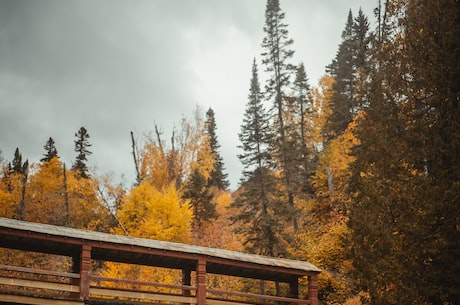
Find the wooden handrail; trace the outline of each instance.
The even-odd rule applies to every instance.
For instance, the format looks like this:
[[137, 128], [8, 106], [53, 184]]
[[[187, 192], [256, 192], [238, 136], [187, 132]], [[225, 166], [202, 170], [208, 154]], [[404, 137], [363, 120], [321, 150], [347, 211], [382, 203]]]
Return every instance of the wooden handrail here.
[[191, 291], [196, 290], [196, 287], [192, 286], [183, 285], [175, 284], [167, 284], [163, 283], [151, 282], [136, 280], [127, 279], [111, 278], [107, 277], [95, 276], [91, 275], [90, 278], [92, 281], [99, 282], [103, 282], [103, 281], [119, 283], [137, 285], [156, 287], [163, 288], [169, 288], [174, 289], [187, 290]]
[[12, 271], [35, 274], [45, 275], [56, 276], [79, 279], [80, 278], [80, 274], [74, 273], [63, 272], [47, 270], [38, 269], [22, 267], [12, 266], [0, 264], [0, 270], [11, 271]]
[[223, 295], [236, 296], [246, 298], [252, 298], [265, 301], [274, 301], [291, 303], [300, 304], [310, 304], [310, 300], [304, 300], [292, 298], [275, 296], [264, 295], [248, 293], [231, 291], [222, 290], [218, 289], [214, 289], [208, 288], [207, 291], [209, 293], [219, 295]]

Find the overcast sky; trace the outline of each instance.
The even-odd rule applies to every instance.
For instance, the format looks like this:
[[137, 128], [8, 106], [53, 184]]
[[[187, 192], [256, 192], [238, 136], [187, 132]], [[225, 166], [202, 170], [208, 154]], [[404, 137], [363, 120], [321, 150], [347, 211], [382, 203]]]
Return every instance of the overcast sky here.
[[[238, 137], [248, 94], [252, 60], [256, 57], [263, 78], [263, 68], [260, 64], [266, 0], [22, 0], [0, 0], [0, 148], [4, 159], [11, 161], [16, 146], [30, 162], [39, 162], [44, 152], [43, 147], [49, 137], [53, 138], [62, 161], [70, 165], [75, 158], [74, 147], [75, 132], [82, 126], [89, 130], [92, 154], [88, 164], [95, 168], [98, 174], [113, 173], [114, 182], [119, 183], [123, 175], [127, 186], [131, 185], [135, 174], [131, 153], [130, 130], [140, 139], [145, 131], [153, 130], [155, 122], [164, 132], [168, 139], [171, 128], [178, 125], [182, 117], [191, 117], [197, 105], [205, 111], [210, 107], [214, 109], [221, 152], [233, 190], [240, 179], [241, 166], [237, 156]], [[377, 0], [281, 0], [281, 8], [286, 14], [285, 20], [296, 51], [292, 63], [304, 63], [311, 85], [315, 86], [336, 53], [349, 9], [356, 15], [361, 6], [374, 29], [373, 9], [377, 4]]]

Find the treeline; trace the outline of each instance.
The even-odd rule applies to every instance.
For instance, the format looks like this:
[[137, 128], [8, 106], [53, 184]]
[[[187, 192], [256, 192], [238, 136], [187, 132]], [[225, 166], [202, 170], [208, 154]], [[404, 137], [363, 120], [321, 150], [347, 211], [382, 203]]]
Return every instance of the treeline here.
[[[76, 227], [128, 235], [231, 249], [265, 255], [307, 260], [320, 267], [320, 300], [324, 304], [455, 304], [460, 298], [459, 268], [460, 220], [460, 78], [460, 2], [453, 0], [426, 1], [380, 0], [375, 10], [376, 28], [371, 29], [368, 19], [360, 9], [355, 16], [349, 11], [337, 53], [316, 87], [310, 87], [305, 66], [301, 63], [292, 63], [295, 42], [289, 37], [288, 26], [278, 0], [268, 0], [265, 9], [264, 39], [260, 59], [253, 60], [247, 103], [239, 134], [241, 153], [238, 157], [244, 168], [237, 191], [231, 194], [216, 132], [217, 126], [212, 108], [207, 111], [204, 119], [198, 110], [192, 119], [184, 119], [167, 140], [157, 126], [137, 144], [132, 134], [132, 150], [137, 180], [132, 187], [113, 186], [106, 177], [98, 177], [85, 166], [90, 153], [89, 134], [83, 127], [76, 133], [75, 148], [77, 157], [69, 170], [60, 160], [51, 138], [46, 144], [44, 158], [37, 164], [29, 165], [17, 150], [11, 163], [4, 163], [0, 184], [0, 216]], [[99, 271], [105, 275], [174, 281], [174, 274], [167, 270], [154, 273], [127, 265], [107, 264]], [[213, 279], [213, 285], [224, 289], [233, 286], [248, 291], [263, 290], [277, 295], [282, 288], [275, 283], [251, 283], [234, 280]], [[265, 87], [259, 83], [259, 66], [263, 67]]]

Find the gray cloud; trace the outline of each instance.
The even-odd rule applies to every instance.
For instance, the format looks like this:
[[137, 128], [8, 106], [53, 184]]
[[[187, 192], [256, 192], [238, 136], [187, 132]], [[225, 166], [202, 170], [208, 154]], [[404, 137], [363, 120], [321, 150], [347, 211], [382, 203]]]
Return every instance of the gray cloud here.
[[[89, 162], [98, 168], [98, 172], [114, 172], [117, 179], [122, 173], [132, 178], [133, 170], [130, 149], [129, 131], [133, 130], [139, 137], [145, 130], [152, 130], [155, 122], [167, 132], [179, 121], [182, 115], [191, 116], [197, 105], [215, 110], [222, 155], [234, 187], [239, 178], [240, 166], [237, 156], [238, 133], [247, 99], [252, 58], [260, 56], [263, 31], [265, 0], [202, 0], [198, 1], [122, 0], [43, 0], [37, 1], [15, 0], [0, 0], [0, 148], [5, 159], [10, 160], [16, 146], [31, 162], [38, 162], [43, 153], [43, 145], [50, 136], [54, 138], [62, 159], [69, 164], [74, 158], [74, 134], [82, 125], [87, 128], [91, 136], [93, 154]], [[322, 1], [285, 0], [281, 2], [296, 51], [295, 63], [303, 60], [313, 85], [335, 54], [349, 8], [356, 12], [360, 1], [366, 5], [365, 12], [370, 13], [373, 4], [366, 0], [358, 1], [350, 0]]]

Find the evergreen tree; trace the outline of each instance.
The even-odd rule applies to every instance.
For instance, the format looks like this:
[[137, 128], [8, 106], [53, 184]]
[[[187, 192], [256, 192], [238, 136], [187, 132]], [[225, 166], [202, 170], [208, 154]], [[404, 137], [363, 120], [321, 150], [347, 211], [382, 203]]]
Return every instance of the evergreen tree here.
[[10, 175], [11, 173], [15, 173], [24, 174], [26, 168], [25, 167], [25, 163], [22, 162], [22, 154], [20, 153], [18, 148], [16, 148], [14, 155], [13, 162], [8, 164], [9, 171]]
[[264, 107], [258, 79], [257, 66], [254, 59], [252, 70], [252, 75], [248, 101], [239, 136], [243, 153], [238, 156], [244, 167], [239, 193], [232, 206], [239, 209], [240, 213], [231, 219], [239, 224], [237, 231], [242, 233], [246, 236], [245, 245], [252, 253], [274, 256], [285, 254], [285, 243], [286, 237], [283, 233], [284, 223], [286, 215], [285, 205], [280, 202], [280, 194], [276, 180], [271, 169], [272, 163], [270, 149], [273, 135], [269, 123], [269, 116]]
[[460, 36], [458, 24], [460, 8], [455, 0], [442, 0], [433, 2], [419, 1], [401, 2], [388, 0], [384, 14], [385, 20], [379, 38], [375, 43], [374, 67], [370, 77], [369, 106], [364, 117], [360, 122], [357, 134], [361, 144], [354, 150], [355, 158], [351, 191], [354, 195], [349, 224], [351, 229], [352, 254], [359, 284], [370, 293], [372, 304], [454, 304], [460, 297], [460, 265], [457, 258], [458, 254], [460, 213], [458, 207], [460, 200], [460, 123], [459, 88]]
[[272, 141], [273, 149], [273, 155], [278, 161], [278, 167], [281, 173], [287, 194], [287, 202], [290, 209], [293, 222], [294, 229], [297, 230], [298, 226], [294, 201], [295, 188], [294, 177], [295, 166], [293, 166], [296, 150], [292, 150], [292, 141], [289, 141], [286, 129], [285, 119], [286, 102], [288, 98], [287, 91], [289, 87], [294, 68], [294, 66], [287, 61], [293, 56], [294, 51], [290, 48], [294, 41], [288, 38], [288, 34], [287, 25], [283, 23], [285, 16], [280, 7], [279, 0], [267, 0], [265, 15], [266, 16], [264, 30], [266, 34], [261, 45], [265, 50], [262, 54], [263, 58], [262, 62], [265, 66], [265, 71], [270, 74], [267, 80], [266, 89], [266, 99], [274, 103], [273, 111], [275, 112], [273, 120], [277, 130], [277, 138]]
[[57, 150], [55, 146], [55, 141], [54, 141], [51, 136], [44, 146], [45, 152], [44, 156], [40, 161], [44, 163], [48, 162], [55, 157], [59, 157], [58, 156]]
[[86, 164], [87, 160], [87, 157], [93, 153], [87, 149], [91, 146], [88, 140], [90, 136], [85, 128], [81, 127], [75, 135], [77, 139], [74, 141], [75, 145], [75, 152], [77, 152], [77, 156], [75, 162], [72, 167], [72, 169], [78, 172], [81, 178], [89, 178], [88, 168]]
[[[15, 175], [19, 175], [21, 184], [21, 196], [15, 210], [15, 218], [22, 220], [24, 219], [25, 202], [25, 198], [26, 186], [28, 181], [28, 177], [29, 163], [27, 159], [23, 164], [22, 159], [22, 154], [20, 153], [18, 148], [16, 148], [13, 159], [12, 164], [9, 162], [8, 167], [7, 177], [3, 177], [7, 180], [9, 180]], [[12, 184], [8, 181], [7, 186], [8, 191], [12, 192], [13, 188]]]
[[327, 69], [335, 79], [334, 91], [332, 109], [332, 114], [328, 125], [330, 136], [338, 135], [343, 132], [356, 115], [365, 102], [362, 91], [357, 90], [357, 85], [361, 85], [366, 79], [368, 54], [369, 34], [369, 25], [366, 17], [360, 8], [358, 16], [355, 20], [350, 9], [345, 27], [342, 33], [342, 42], [339, 46], [338, 53], [332, 63]]
[[208, 187], [207, 182], [205, 178], [200, 172], [198, 168], [195, 168], [191, 174], [187, 183], [186, 184], [183, 197], [190, 200], [190, 203], [193, 209], [194, 225], [194, 230], [200, 232], [204, 224], [213, 220], [217, 217], [216, 208], [215, 204], [213, 201], [213, 196]]
[[216, 160], [214, 168], [211, 173], [208, 182], [208, 186], [215, 187], [220, 190], [226, 190], [229, 185], [227, 178], [227, 174], [224, 173], [224, 167], [223, 160], [219, 152], [220, 146], [218, 142], [216, 131], [217, 127], [216, 126], [214, 111], [210, 108], [206, 113], [206, 120], [205, 124], [206, 132], [209, 137], [209, 139], [211, 150], [214, 155]]
[[313, 148], [311, 144], [312, 141], [311, 134], [313, 122], [312, 121], [312, 109], [310, 93], [310, 87], [303, 63], [301, 63], [297, 68], [295, 82], [294, 80], [295, 107], [294, 113], [297, 115], [292, 125], [297, 126], [300, 140], [298, 144], [293, 145], [298, 149], [297, 157], [298, 169], [293, 173], [297, 173], [297, 184], [302, 187], [303, 191], [307, 191], [309, 188], [309, 176], [312, 169], [313, 153], [312, 155]]
[[335, 59], [329, 68], [332, 75], [335, 79], [334, 92], [332, 108], [331, 124], [330, 128], [333, 136], [334, 135], [340, 134], [352, 120], [354, 104], [353, 99], [354, 90], [353, 82], [355, 69], [353, 59], [354, 54], [353, 37], [353, 17], [350, 9], [346, 24], [342, 34], [342, 42], [339, 46], [339, 49]]

